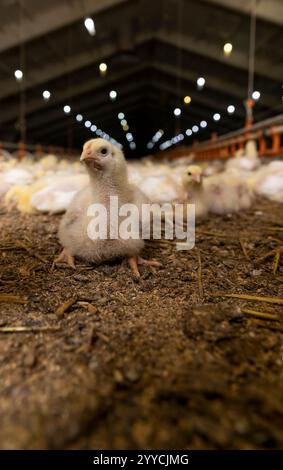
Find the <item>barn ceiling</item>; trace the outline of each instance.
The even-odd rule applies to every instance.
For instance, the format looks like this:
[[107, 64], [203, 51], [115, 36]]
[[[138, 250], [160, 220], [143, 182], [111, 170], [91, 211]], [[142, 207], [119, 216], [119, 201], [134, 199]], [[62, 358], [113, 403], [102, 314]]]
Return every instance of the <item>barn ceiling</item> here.
[[[250, 18], [250, 2], [246, 0], [108, 0], [50, 0], [46, 2], [34, 0], [1, 0], [0, 53], [0, 140], [18, 141], [21, 137], [20, 128], [26, 123], [26, 142], [78, 147], [94, 134], [83, 125], [88, 120], [123, 144], [128, 156], [144, 154], [148, 151], [146, 145], [160, 128], [164, 130], [163, 136], [153, 149], [157, 151], [162, 142], [187, 129], [205, 120], [208, 125], [199, 131], [197, 136], [185, 137], [185, 143], [190, 144], [193, 138], [206, 139], [215, 131], [221, 134], [242, 127], [245, 119], [244, 101], [247, 97]], [[255, 106], [255, 121], [282, 113], [283, 29], [283, 2], [279, 0], [262, 0], [258, 2], [257, 15], [254, 89], [260, 91], [261, 96]], [[136, 145], [136, 150], [130, 150], [118, 117], [120, 112], [124, 113]], [[96, 34], [92, 37], [84, 26], [84, 19], [90, 15], [95, 22]], [[227, 42], [233, 43], [233, 52], [228, 58], [223, 55], [223, 45]], [[17, 68], [24, 72], [23, 80], [19, 82], [13, 77]], [[202, 91], [197, 88], [196, 79], [203, 76], [206, 81]], [[102, 77], [98, 67], [101, 62], [107, 63], [107, 73]], [[108, 97], [111, 90], [117, 90], [117, 98], [114, 102]], [[226, 109], [229, 104], [235, 105], [235, 112], [229, 116]], [[44, 89], [52, 92], [48, 102], [42, 96]], [[186, 94], [192, 98], [190, 105], [184, 105], [183, 99]], [[212, 117], [216, 112], [221, 114], [221, 121], [215, 122]], [[173, 111], [177, 107], [181, 108], [182, 114], [175, 118]], [[63, 110], [64, 105], [71, 106], [71, 114], [65, 114]], [[76, 122], [76, 114], [83, 114], [83, 122]]]

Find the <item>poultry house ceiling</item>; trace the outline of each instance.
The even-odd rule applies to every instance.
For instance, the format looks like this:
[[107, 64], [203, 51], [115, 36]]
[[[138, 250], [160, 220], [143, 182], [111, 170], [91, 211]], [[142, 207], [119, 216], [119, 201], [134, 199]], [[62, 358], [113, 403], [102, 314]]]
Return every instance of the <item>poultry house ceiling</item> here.
[[[172, 111], [185, 94], [189, 94], [192, 99], [191, 105], [183, 108], [181, 127], [191, 126], [195, 120], [208, 119], [216, 111], [224, 111], [228, 104], [233, 103], [237, 112], [221, 121], [221, 133], [241, 127], [244, 123], [245, 113], [243, 102], [247, 94], [248, 66], [248, 52], [250, 21], [247, 2], [226, 0], [96, 0], [50, 0], [46, 2], [31, 0], [1, 0], [0, 54], [0, 139], [16, 139], [18, 130], [19, 93], [24, 91], [28, 141], [64, 145], [67, 133], [72, 133], [74, 146], [90, 136], [86, 129], [71, 122], [71, 117], [62, 116], [62, 107], [69, 102], [75, 114], [81, 112], [120, 141], [125, 137], [116, 116], [121, 111], [126, 113], [137, 134], [137, 141], [142, 147], [161, 126], [169, 137], [176, 131]], [[283, 52], [280, 46], [283, 41], [283, 2], [279, 0], [259, 1], [257, 20], [255, 75], [256, 89], [263, 90], [262, 97], [255, 110], [255, 118], [259, 120], [279, 113], [281, 105]], [[95, 19], [96, 35], [90, 37], [84, 26], [84, 18], [90, 15]], [[20, 62], [24, 64], [24, 79], [20, 86], [13, 75]], [[229, 40], [236, 46], [229, 59], [222, 54], [223, 44]], [[196, 80], [200, 75], [206, 78], [205, 93], [199, 93], [196, 88]], [[100, 76], [98, 66], [101, 61], [108, 63], [108, 70], [104, 78]], [[41, 98], [44, 89], [52, 90], [52, 98], [46, 102]], [[111, 102], [108, 96], [111, 89], [118, 90], [118, 100]], [[218, 126], [212, 122], [209, 130], [203, 132], [203, 137], [208, 137]]]

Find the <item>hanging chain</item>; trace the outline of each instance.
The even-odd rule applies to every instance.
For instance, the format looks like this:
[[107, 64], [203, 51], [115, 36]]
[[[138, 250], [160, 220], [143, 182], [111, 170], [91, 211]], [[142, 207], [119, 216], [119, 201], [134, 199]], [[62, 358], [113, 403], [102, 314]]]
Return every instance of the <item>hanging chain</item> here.
[[255, 55], [256, 33], [256, 22], [257, 4], [257, 0], [251, 0], [251, 12], [250, 29], [249, 52], [249, 65], [248, 88], [248, 99], [251, 99], [254, 87], [254, 81], [255, 59]]
[[[177, 26], [179, 33], [179, 37], [177, 55], [177, 84], [176, 82], [177, 88], [177, 95], [180, 101], [180, 108], [181, 106], [182, 81], [183, 56], [182, 52], [182, 44], [183, 22], [183, 0], [178, 0], [177, 12], [177, 21], [178, 25]], [[181, 115], [177, 120], [176, 118], [175, 130], [175, 134], [179, 134], [180, 133], [182, 114]]]
[[25, 74], [25, 45], [23, 41], [23, 33], [22, 29], [23, 25], [22, 17], [23, 15], [22, 0], [18, 0], [19, 22], [19, 45], [20, 43], [19, 52], [19, 56], [20, 68], [23, 72], [24, 80], [19, 83], [20, 92], [19, 93], [19, 124], [20, 138], [22, 142], [26, 142], [26, 94], [24, 85], [23, 81], [26, 79]]

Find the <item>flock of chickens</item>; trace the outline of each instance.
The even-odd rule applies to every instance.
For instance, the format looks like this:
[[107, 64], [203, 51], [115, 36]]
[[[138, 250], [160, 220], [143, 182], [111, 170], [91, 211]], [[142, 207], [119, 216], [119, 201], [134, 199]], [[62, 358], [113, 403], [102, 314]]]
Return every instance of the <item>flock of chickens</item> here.
[[[260, 195], [275, 201], [283, 203], [283, 160], [275, 160], [259, 159], [255, 142], [251, 140], [247, 142], [244, 152], [239, 150], [234, 157], [226, 161], [203, 162], [195, 164], [193, 155], [171, 162], [155, 163], [150, 156], [137, 161], [128, 162], [128, 168], [129, 180], [141, 189], [152, 202], [187, 202], [196, 204], [196, 220], [203, 218], [207, 213], [226, 214], [250, 208], [256, 195]], [[0, 150], [0, 198], [8, 208], [16, 207], [19, 211], [24, 213], [43, 212], [53, 214], [65, 212], [69, 206], [75, 194], [88, 184], [88, 176], [83, 165], [78, 161], [59, 160], [55, 155], [47, 155], [37, 160], [31, 155], [27, 155], [20, 161], [6, 152]]]

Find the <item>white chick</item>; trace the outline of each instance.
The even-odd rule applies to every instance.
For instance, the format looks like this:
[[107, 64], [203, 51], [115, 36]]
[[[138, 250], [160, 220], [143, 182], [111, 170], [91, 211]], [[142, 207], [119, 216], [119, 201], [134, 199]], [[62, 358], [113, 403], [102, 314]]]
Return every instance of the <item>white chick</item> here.
[[278, 202], [283, 202], [283, 187], [282, 189], [283, 181], [283, 161], [279, 160], [274, 160], [268, 164], [263, 166], [253, 173], [252, 172], [247, 181], [250, 188], [256, 194]]
[[42, 187], [32, 194], [30, 201], [31, 208], [35, 209], [40, 212], [46, 212], [51, 214], [55, 214], [63, 212], [67, 210], [74, 196], [82, 189], [88, 185], [88, 176], [83, 174], [78, 174], [62, 176], [59, 174], [51, 178], [50, 177], [42, 179]]
[[[133, 203], [140, 209], [142, 204], [148, 202], [146, 196], [135, 186], [128, 182], [127, 168], [125, 159], [122, 151], [104, 139], [98, 138], [85, 143], [81, 157], [81, 161], [85, 164], [89, 175], [89, 184], [76, 195], [61, 222], [59, 230], [59, 239], [64, 248], [62, 252], [55, 262], [63, 261], [74, 267], [74, 256], [98, 264], [119, 257], [126, 257], [135, 277], [139, 277], [138, 263], [155, 266], [161, 266], [157, 261], [147, 261], [139, 256], [145, 242], [141, 238], [125, 240], [119, 236], [115, 239], [90, 239], [87, 231], [91, 218], [86, 214], [90, 205], [99, 203], [106, 207], [109, 215], [110, 201], [110, 196], [117, 196], [119, 208], [126, 203]], [[107, 219], [107, 228], [109, 233], [110, 225]]]
[[267, 175], [261, 183], [257, 185], [257, 186], [256, 190], [257, 194], [262, 195], [266, 197], [271, 200], [283, 203], [283, 171], [282, 174], [272, 175]]
[[17, 207], [18, 210], [23, 213], [30, 213], [34, 212], [32, 207], [30, 203], [32, 196], [35, 191], [39, 191], [42, 187], [42, 183], [37, 182], [31, 185], [15, 185], [10, 188], [5, 195], [4, 202], [8, 210], [12, 209], [13, 207]]
[[166, 202], [171, 202], [180, 199], [182, 195], [181, 189], [174, 179], [169, 175], [164, 174], [155, 175], [146, 177], [139, 185], [140, 189], [144, 192], [151, 202], [157, 202], [161, 203]]
[[250, 208], [252, 201], [252, 196], [247, 183], [238, 176], [225, 173], [221, 173], [221, 174], [208, 177], [204, 180], [204, 185], [207, 201], [209, 212], [217, 214], [224, 214], [231, 213]]
[[39, 163], [43, 170], [47, 170], [54, 169], [56, 168], [58, 164], [58, 160], [56, 156], [52, 154], [48, 154], [40, 159]]
[[256, 146], [256, 142], [253, 140], [249, 140], [246, 144], [244, 153], [240, 148], [236, 153], [235, 158], [232, 158], [227, 161], [226, 166], [227, 169], [232, 168], [236, 168], [251, 171], [257, 169], [260, 165], [260, 159], [258, 158], [258, 154]]
[[31, 183], [33, 179], [33, 176], [31, 172], [22, 168], [13, 168], [8, 170], [1, 173], [0, 174], [0, 197], [4, 196], [9, 189], [14, 185], [27, 185]]
[[10, 153], [2, 148], [0, 148], [0, 159], [3, 160], [1, 159], [6, 160], [10, 160], [12, 157], [11, 153]]
[[224, 167], [223, 161], [217, 160], [210, 163], [208, 163], [204, 164], [203, 169], [203, 176], [212, 176], [216, 174], [219, 174], [222, 170], [223, 172], [223, 165]]
[[183, 177], [183, 188], [187, 199], [189, 203], [195, 205], [195, 215], [197, 221], [204, 218], [207, 214], [208, 210], [205, 192], [203, 185], [202, 168], [196, 165], [189, 165]]
[[5, 182], [11, 185], [16, 184], [29, 184], [31, 183], [33, 179], [33, 175], [30, 171], [23, 168], [14, 168], [7, 171], [2, 175]]
[[249, 183], [252, 188], [256, 194], [263, 196], [271, 200], [283, 203], [283, 161], [274, 161], [264, 166], [249, 179]]

